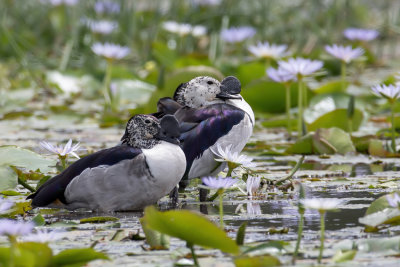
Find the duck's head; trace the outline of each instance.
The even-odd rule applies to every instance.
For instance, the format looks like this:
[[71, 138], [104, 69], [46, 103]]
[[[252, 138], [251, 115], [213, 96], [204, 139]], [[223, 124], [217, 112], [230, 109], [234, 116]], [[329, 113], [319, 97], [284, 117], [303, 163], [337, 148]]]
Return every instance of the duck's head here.
[[193, 108], [199, 108], [207, 106], [212, 104], [219, 103], [223, 102], [228, 99], [241, 99], [240, 93], [241, 91], [241, 86], [240, 82], [236, 77], [232, 76], [228, 76], [221, 82], [211, 77], [205, 76], [201, 76], [193, 79], [186, 83], [179, 85], [175, 92], [174, 96], [174, 100], [178, 102], [179, 104]]
[[140, 114], [132, 117], [128, 122], [126, 128], [125, 133], [121, 140], [123, 144], [127, 144], [133, 147], [138, 148], [149, 149], [160, 143], [162, 140], [168, 142], [175, 144], [179, 144], [178, 138], [180, 134], [178, 121], [176, 119], [173, 115], [165, 115], [160, 121], [155, 117], [151, 115]]

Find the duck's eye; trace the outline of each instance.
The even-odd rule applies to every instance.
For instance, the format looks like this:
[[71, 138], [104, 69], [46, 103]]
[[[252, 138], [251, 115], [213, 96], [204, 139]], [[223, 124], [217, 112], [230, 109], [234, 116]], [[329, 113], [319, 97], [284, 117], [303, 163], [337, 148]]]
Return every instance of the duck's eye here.
[[213, 83], [213, 81], [207, 81], [207, 84], [212, 85]]
[[147, 124], [149, 124], [151, 121], [148, 119], [147, 118], [144, 122]]

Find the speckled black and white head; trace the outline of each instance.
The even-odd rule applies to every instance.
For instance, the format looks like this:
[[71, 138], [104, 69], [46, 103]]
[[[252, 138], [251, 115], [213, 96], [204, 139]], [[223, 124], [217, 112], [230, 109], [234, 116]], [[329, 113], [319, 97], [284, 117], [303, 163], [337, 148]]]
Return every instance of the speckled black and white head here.
[[179, 131], [179, 125], [177, 121], [174, 116], [170, 115], [166, 115], [159, 121], [155, 116], [149, 115], [140, 114], [134, 116], [129, 120], [127, 124], [125, 133], [121, 140], [123, 144], [124, 143], [136, 148], [146, 149], [150, 149], [161, 142], [163, 140], [171, 143], [178, 144], [179, 142], [178, 140], [180, 132]]
[[201, 76], [193, 79], [186, 83], [181, 84], [176, 90], [174, 96], [174, 100], [178, 102], [179, 104], [193, 108], [199, 108], [207, 106], [212, 104], [224, 102], [227, 99], [241, 99], [240, 93], [241, 89], [241, 85], [239, 80], [232, 76], [227, 77], [221, 82], [211, 77], [205, 76]]

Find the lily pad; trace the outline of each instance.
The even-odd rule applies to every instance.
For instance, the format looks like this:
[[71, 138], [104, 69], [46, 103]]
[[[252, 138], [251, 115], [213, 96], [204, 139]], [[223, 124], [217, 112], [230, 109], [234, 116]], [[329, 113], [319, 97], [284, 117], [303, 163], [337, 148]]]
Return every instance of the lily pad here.
[[[347, 109], [352, 96], [342, 93], [333, 93], [331, 94], [326, 94], [318, 95], [311, 99], [309, 107], [304, 111], [304, 119], [307, 125], [309, 131], [313, 131], [319, 128], [325, 128], [336, 127], [348, 131], [349, 129], [349, 122]], [[360, 101], [356, 101], [354, 112], [352, 119], [352, 130], [358, 130], [364, 118], [363, 111], [363, 105]]]
[[281, 264], [278, 258], [277, 258], [273, 256], [255, 256], [253, 257], [244, 257], [236, 258], [234, 261], [236, 267], [265, 267], [280, 266]]
[[53, 171], [55, 169], [51, 166], [55, 166], [56, 162], [55, 160], [46, 159], [40, 155], [29, 150], [25, 149], [15, 146], [0, 146], [0, 166], [14, 166], [27, 169], [25, 170], [35, 170], [40, 169], [42, 173]]
[[115, 217], [109, 216], [101, 216], [103, 217], [97, 216], [99, 217], [93, 217], [81, 219], [80, 218], [80, 222], [81, 224], [86, 223], [99, 223], [110, 222], [118, 221], [119, 219]]
[[371, 214], [370, 214], [363, 217], [359, 218], [359, 222], [368, 226], [372, 227], [376, 227], [383, 224], [399, 224], [400, 222], [400, 210], [396, 208], [388, 208]]
[[[274, 82], [269, 81], [266, 79], [260, 79], [254, 81], [246, 86], [242, 91], [242, 95], [247, 102], [251, 105], [254, 111], [272, 113], [281, 113], [285, 112], [285, 103], [286, 91], [284, 85]], [[297, 102], [298, 88], [297, 84], [292, 84], [291, 89], [291, 107], [297, 106]], [[308, 89], [308, 98], [310, 98], [313, 93]]]
[[[182, 239], [192, 244], [219, 249], [224, 252], [235, 254], [239, 253], [239, 248], [234, 240], [230, 239], [225, 232], [205, 217], [199, 214], [186, 210], [175, 210], [163, 212], [157, 211], [155, 207], [150, 206], [145, 209], [145, 216], [141, 219], [141, 223], [152, 229], [168, 235]], [[192, 230], [196, 228], [196, 232]]]
[[355, 152], [355, 148], [353, 144], [349, 134], [338, 128], [333, 127], [328, 129], [319, 129], [314, 133], [310, 133], [304, 136], [299, 139], [291, 146], [286, 150], [287, 153], [300, 154], [334, 154], [336, 153], [341, 154], [345, 154], [349, 152]]
[[82, 266], [91, 261], [99, 259], [108, 260], [109, 260], [108, 256], [91, 248], [83, 248], [79, 249], [67, 249], [62, 251], [58, 254], [53, 257], [53, 261], [52, 262], [54, 266], [72, 266], [70, 265], [78, 266]]
[[1, 166], [0, 164], [0, 190], [2, 191], [6, 190], [13, 189], [17, 186], [18, 182], [18, 176], [14, 170], [11, 167], [7, 166]]

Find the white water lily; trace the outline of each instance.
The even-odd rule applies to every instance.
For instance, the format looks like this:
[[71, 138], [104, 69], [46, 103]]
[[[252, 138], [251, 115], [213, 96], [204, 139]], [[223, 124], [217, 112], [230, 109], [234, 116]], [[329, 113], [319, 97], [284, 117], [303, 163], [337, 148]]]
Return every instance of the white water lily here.
[[225, 189], [232, 187], [238, 180], [239, 179], [235, 179], [228, 177], [214, 177], [208, 176], [210, 177], [204, 177], [202, 178], [202, 182], [207, 186], [211, 188], [218, 189], [222, 188]]
[[379, 96], [386, 98], [391, 101], [393, 101], [399, 98], [400, 96], [400, 86], [389, 84], [391, 85], [387, 85], [383, 84], [382, 85], [378, 85], [371, 87], [373, 93]]
[[15, 236], [25, 235], [30, 234], [32, 230], [34, 226], [35, 225], [31, 222], [18, 221], [7, 219], [2, 219], [4, 220], [0, 220], [0, 235]]
[[306, 209], [311, 209], [321, 211], [327, 211], [337, 209], [337, 208], [342, 202], [342, 200], [335, 198], [313, 198], [309, 199], [301, 199], [300, 201]]
[[37, 233], [32, 233], [24, 237], [23, 238], [24, 241], [46, 243], [58, 240], [62, 238], [62, 236], [59, 232], [55, 231], [50, 231], [41, 229], [37, 229], [36, 232]]
[[86, 23], [87, 27], [94, 33], [102, 34], [106, 35], [112, 33], [114, 30], [118, 28], [118, 23], [114, 21], [102, 20], [97, 21], [89, 20]]
[[312, 74], [323, 67], [323, 62], [318, 60], [313, 60], [301, 58], [290, 58], [286, 61], [280, 61], [278, 62], [279, 68], [288, 73], [297, 77], [300, 76], [307, 76]]
[[346, 63], [348, 63], [354, 59], [359, 57], [363, 55], [365, 51], [361, 48], [354, 48], [354, 49], [350, 46], [345, 46], [333, 44], [332, 46], [325, 46], [325, 50], [330, 54]]
[[249, 52], [253, 54], [255, 57], [260, 58], [264, 58], [275, 59], [283, 57], [286, 53], [287, 45], [281, 45], [271, 44], [267, 42], [262, 43], [260, 42], [256, 45], [252, 45], [248, 47]]
[[206, 34], [207, 30], [205, 26], [199, 25], [192, 26], [191, 24], [183, 23], [179, 23], [175, 21], [165, 21], [162, 26], [165, 30], [176, 34], [180, 36], [185, 36], [190, 34], [196, 37], [198, 37]]
[[369, 41], [374, 40], [379, 34], [380, 33], [376, 30], [372, 29], [352, 28], [346, 28], [348, 29], [344, 30], [343, 34], [346, 38], [350, 40]]
[[247, 195], [251, 197], [256, 195], [258, 190], [260, 186], [261, 178], [258, 176], [249, 176], [246, 182]]
[[221, 39], [226, 42], [231, 43], [238, 43], [243, 41], [254, 36], [256, 34], [256, 30], [254, 28], [247, 26], [244, 26], [240, 27], [234, 27], [222, 30], [221, 35]]
[[108, 59], [121, 59], [125, 57], [130, 53], [130, 49], [128, 47], [119, 45], [118, 44], [108, 43], [94, 43], [91, 48], [94, 53], [100, 56], [102, 56]]
[[69, 140], [65, 146], [64, 147], [61, 145], [59, 146], [55, 145], [55, 146], [48, 142], [44, 141], [40, 142], [40, 145], [45, 149], [50, 152], [62, 157], [64, 157], [70, 154], [71, 155], [79, 159], [80, 158], [75, 152], [79, 150], [80, 146], [80, 144], [79, 142], [73, 146], [72, 145], [72, 139], [69, 139]]
[[216, 156], [215, 160], [221, 162], [225, 162], [230, 163], [236, 166], [236, 167], [241, 166], [248, 168], [256, 167], [255, 163], [251, 162], [254, 160], [252, 158], [244, 155], [240, 154], [237, 152], [232, 151], [232, 144], [228, 145], [225, 149], [220, 146], [220, 144], [217, 144], [217, 148], [211, 148], [211, 150], [214, 154]]
[[297, 79], [297, 77], [291, 73], [288, 72], [281, 68], [276, 69], [271, 67], [272, 68], [268, 68], [266, 72], [269, 78], [276, 82], [283, 83], [290, 81], [296, 81]]

